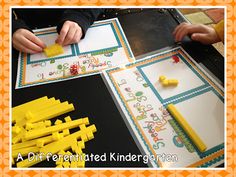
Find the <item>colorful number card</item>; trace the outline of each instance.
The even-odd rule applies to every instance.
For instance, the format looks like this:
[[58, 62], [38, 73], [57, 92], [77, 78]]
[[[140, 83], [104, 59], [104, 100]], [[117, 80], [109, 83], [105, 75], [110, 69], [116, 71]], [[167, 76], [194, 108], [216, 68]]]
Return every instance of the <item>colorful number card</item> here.
[[[120, 24], [119, 23], [118, 19], [108, 19], [110, 20], [99, 21], [95, 22], [88, 30], [84, 39], [83, 39], [78, 43], [63, 47], [64, 53], [56, 56], [48, 58], [44, 53], [32, 54], [33, 55], [22, 53], [19, 56], [17, 81], [16, 84], [16, 88], [19, 88], [59, 81], [86, 76], [99, 73], [103, 69], [119, 65], [120, 64], [134, 61], [134, 57]], [[48, 46], [54, 44], [58, 35], [55, 28], [46, 28], [35, 31], [35, 34]], [[76, 65], [77, 72], [72, 73], [70, 71], [70, 66]]]
[[[154, 54], [136, 62], [103, 71], [104, 79], [108, 86], [111, 90], [127, 125], [132, 135], [143, 154], [149, 158], [149, 165], [153, 167], [173, 168], [188, 167], [214, 167], [224, 162], [224, 95], [223, 88], [215, 82], [213, 78], [203, 71], [197, 63], [181, 48], [175, 48], [168, 51]], [[174, 104], [175, 106], [191, 127], [205, 144], [207, 148], [204, 152], [200, 152], [184, 130], [169, 113], [166, 108], [170, 104]], [[166, 86], [159, 80], [160, 76], [164, 76], [169, 79], [174, 79], [178, 81], [177, 85]]]

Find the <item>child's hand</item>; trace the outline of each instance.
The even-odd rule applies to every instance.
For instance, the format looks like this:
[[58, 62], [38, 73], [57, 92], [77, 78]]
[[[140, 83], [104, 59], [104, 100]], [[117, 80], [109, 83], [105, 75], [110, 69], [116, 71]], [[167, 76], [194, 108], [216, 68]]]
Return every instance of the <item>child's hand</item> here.
[[56, 43], [57, 43], [64, 46], [67, 45], [75, 43], [78, 43], [80, 40], [82, 36], [82, 30], [80, 26], [76, 23], [71, 21], [65, 21], [65, 23], [63, 25], [59, 35], [56, 41]]
[[31, 32], [29, 30], [25, 29], [18, 29], [18, 30], [14, 32], [13, 37], [13, 44], [14, 48], [22, 52], [34, 54], [35, 53], [42, 52], [43, 50], [46, 46], [42, 41]]
[[221, 41], [219, 37], [214, 29], [214, 28], [206, 26], [207, 25], [197, 25], [186, 23], [182, 23], [176, 27], [173, 33], [174, 37], [175, 37], [175, 41], [178, 42], [182, 40], [186, 35], [191, 35], [191, 39], [195, 41], [198, 41], [204, 44], [212, 44]]

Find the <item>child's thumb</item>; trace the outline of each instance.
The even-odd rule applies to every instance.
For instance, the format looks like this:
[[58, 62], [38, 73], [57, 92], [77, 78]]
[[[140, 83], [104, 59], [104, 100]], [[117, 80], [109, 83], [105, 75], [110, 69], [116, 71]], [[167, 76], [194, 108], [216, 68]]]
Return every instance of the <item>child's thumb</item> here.
[[200, 42], [204, 44], [208, 44], [210, 42], [209, 39], [208, 39], [206, 34], [199, 33], [195, 33], [191, 35], [191, 38], [192, 40]]

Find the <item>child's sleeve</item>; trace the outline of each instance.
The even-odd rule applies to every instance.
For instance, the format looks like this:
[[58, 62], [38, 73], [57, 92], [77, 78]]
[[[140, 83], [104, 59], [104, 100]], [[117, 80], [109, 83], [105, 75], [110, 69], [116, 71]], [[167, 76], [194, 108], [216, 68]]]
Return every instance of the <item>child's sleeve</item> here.
[[32, 31], [26, 24], [23, 20], [18, 18], [18, 12], [14, 10], [12, 10], [12, 34], [16, 31], [21, 28], [26, 29], [32, 32]]
[[222, 42], [224, 42], [224, 20], [222, 20], [214, 26], [214, 28]]

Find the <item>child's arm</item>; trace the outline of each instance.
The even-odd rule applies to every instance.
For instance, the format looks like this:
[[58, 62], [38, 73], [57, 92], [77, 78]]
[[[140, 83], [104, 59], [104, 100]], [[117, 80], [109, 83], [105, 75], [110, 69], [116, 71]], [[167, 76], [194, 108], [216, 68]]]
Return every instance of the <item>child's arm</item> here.
[[214, 28], [222, 42], [224, 43], [224, 20], [221, 20], [219, 23], [214, 26]]

